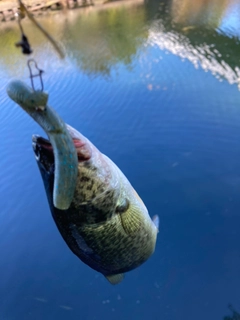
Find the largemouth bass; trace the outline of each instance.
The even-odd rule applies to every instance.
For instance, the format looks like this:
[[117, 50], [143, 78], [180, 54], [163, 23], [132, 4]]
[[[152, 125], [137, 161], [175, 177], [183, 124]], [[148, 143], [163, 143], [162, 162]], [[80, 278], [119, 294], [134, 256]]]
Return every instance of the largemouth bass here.
[[[67, 130], [70, 135], [76, 151], [78, 161], [77, 166], [78, 175], [73, 198], [69, 208], [65, 210], [59, 210], [54, 204], [53, 199], [56, 170], [55, 159], [59, 153], [54, 152], [55, 147], [52, 142], [42, 137], [34, 135], [32, 139], [33, 148], [45, 188], [53, 218], [62, 236], [69, 247], [83, 262], [95, 270], [101, 273], [113, 284], [119, 283], [123, 278], [123, 274], [139, 266], [151, 256], [155, 249], [159, 220], [157, 215], [152, 221], [144, 204], [121, 170], [105, 155], [100, 152], [86, 137], [70, 126], [66, 125]], [[61, 153], [65, 152], [65, 145], [59, 146]]]

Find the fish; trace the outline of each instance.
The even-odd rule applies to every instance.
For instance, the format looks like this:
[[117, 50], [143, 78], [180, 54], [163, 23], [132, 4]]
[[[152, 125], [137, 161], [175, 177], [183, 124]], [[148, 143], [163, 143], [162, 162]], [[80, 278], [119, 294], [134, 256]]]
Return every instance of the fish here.
[[[148, 260], [155, 250], [159, 225], [159, 218], [157, 214], [151, 220], [147, 208], [125, 175], [111, 159], [99, 151], [97, 147], [78, 131], [66, 123], [66, 128], [71, 138], [77, 154], [77, 179], [74, 194], [69, 208], [62, 210], [55, 206], [53, 200], [55, 175], [56, 171], [55, 158], [59, 153], [54, 152], [55, 146], [47, 139], [38, 135], [33, 135], [32, 140], [33, 151], [42, 177], [52, 216], [61, 235], [72, 252], [84, 263], [104, 276], [113, 285], [120, 283], [124, 279], [124, 274], [138, 267]], [[61, 150], [63, 154], [65, 146], [57, 145]]]
[[54, 179], [54, 157], [51, 144], [47, 139], [37, 135], [33, 135], [32, 141], [34, 153], [41, 173], [53, 218], [61, 235], [72, 252], [86, 264], [104, 275], [110, 283], [116, 284], [121, 282], [125, 273], [138, 267], [154, 253], [159, 225], [159, 219], [156, 215], [152, 221], [146, 207], [135, 190], [122, 172], [107, 156], [103, 154], [85, 137], [75, 129], [67, 125], [70, 134], [76, 149], [78, 158], [78, 177], [74, 197], [68, 210], [60, 210], [54, 207], [52, 199]]

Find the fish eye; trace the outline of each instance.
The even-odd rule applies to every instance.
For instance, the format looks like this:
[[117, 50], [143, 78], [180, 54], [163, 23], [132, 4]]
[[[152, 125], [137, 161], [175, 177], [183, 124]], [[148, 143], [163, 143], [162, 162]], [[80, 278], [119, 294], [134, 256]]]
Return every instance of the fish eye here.
[[126, 212], [128, 210], [130, 203], [128, 199], [127, 198], [123, 198], [117, 206], [115, 210], [115, 212], [120, 214]]

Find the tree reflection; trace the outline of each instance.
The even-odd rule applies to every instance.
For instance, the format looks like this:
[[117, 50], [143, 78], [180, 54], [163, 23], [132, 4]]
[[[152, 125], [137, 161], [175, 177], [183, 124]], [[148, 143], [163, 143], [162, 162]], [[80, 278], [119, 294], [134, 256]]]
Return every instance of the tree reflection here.
[[[124, 64], [130, 68], [133, 59], [136, 55], [140, 47], [146, 40], [148, 36], [148, 30], [146, 27], [146, 19], [145, 10], [142, 0], [126, 2], [125, 1], [101, 6], [94, 8], [80, 9], [54, 15], [41, 17], [37, 18], [47, 31], [57, 40], [61, 42], [65, 46], [68, 56], [79, 66], [81, 70], [88, 74], [100, 74], [108, 75], [113, 67], [120, 63]], [[0, 34], [1, 55], [0, 60], [10, 69], [18, 63], [21, 59], [19, 52], [13, 45], [19, 37], [19, 30], [16, 22], [6, 23]], [[33, 48], [35, 53], [40, 54], [47, 46], [44, 38], [36, 28], [32, 26], [29, 22], [24, 20], [23, 22], [26, 33]]]
[[141, 5], [132, 5], [131, 7], [119, 5], [106, 10], [97, 10], [87, 15], [80, 15], [74, 22], [68, 24], [68, 33], [70, 36], [64, 38], [68, 39], [65, 44], [72, 53], [75, 60], [82, 70], [89, 74], [109, 74], [112, 68], [120, 62], [130, 67], [133, 58], [142, 44], [148, 38], [148, 32], [146, 28], [146, 23], [144, 7]]
[[[122, 1], [92, 8], [74, 10], [66, 13], [61, 12], [55, 15], [39, 17], [39, 21], [53, 37], [65, 46], [67, 55], [84, 73], [91, 75], [109, 75], [112, 70], [121, 63], [130, 68], [137, 54], [143, 50], [145, 44], [156, 45], [163, 51], [168, 51], [181, 58], [190, 60], [196, 68], [200, 67], [221, 79], [225, 79], [230, 83], [240, 85], [240, 57], [239, 52], [240, 38], [236, 34], [240, 28], [222, 28], [223, 24], [234, 6], [240, 7], [240, 0], [174, 0], [170, 1], [166, 0], [159, 1], [155, 0], [138, 0], [136, 1]], [[0, 30], [0, 41], [1, 51], [0, 62], [8, 71], [21, 64], [25, 66], [24, 58], [19, 56], [19, 51], [12, 45], [19, 39], [19, 30], [16, 22], [11, 22], [5, 30]], [[49, 57], [49, 49], [43, 36], [25, 20], [24, 23], [25, 29], [31, 45], [38, 56], [38, 61], [44, 60], [44, 56]], [[229, 24], [234, 19], [227, 19]], [[235, 9], [238, 16], [240, 10]]]
[[[240, 1], [210, 0], [197, 0], [193, 2], [189, 0], [174, 0], [170, 1], [163, 1], [155, 16], [155, 21], [150, 31], [149, 40], [160, 47], [160, 49], [169, 51], [183, 59], [187, 59], [193, 63], [196, 68], [202, 67], [205, 71], [210, 71], [214, 76], [220, 79], [225, 79], [231, 84], [236, 84], [240, 87], [240, 58], [239, 54], [240, 36], [238, 36], [239, 29], [235, 25], [231, 25], [235, 20], [230, 18], [235, 14], [239, 15]], [[147, 0], [146, 3], [146, 9], [150, 17], [153, 13], [152, 6], [154, 8], [156, 1]], [[225, 28], [223, 22], [225, 20]]]
[[179, 23], [183, 25], [187, 25], [191, 24], [198, 25], [210, 26], [215, 28], [219, 26], [226, 10], [233, 1], [229, 0], [197, 0], [193, 1], [189, 0], [172, 0], [171, 12], [172, 18], [175, 23]]

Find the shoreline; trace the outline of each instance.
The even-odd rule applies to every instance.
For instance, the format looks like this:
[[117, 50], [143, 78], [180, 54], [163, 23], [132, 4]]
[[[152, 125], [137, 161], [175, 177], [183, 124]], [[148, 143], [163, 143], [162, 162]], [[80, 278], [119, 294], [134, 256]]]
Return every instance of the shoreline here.
[[[113, 1], [99, 0], [27, 0], [23, 2], [31, 13], [35, 16], [36, 15], [42, 15], [47, 12], [55, 11], [68, 10], [77, 9], [75, 8], [95, 7], [95, 6], [108, 4], [112, 2], [121, 2], [118, 0]], [[0, 24], [9, 21], [17, 19], [17, 14], [19, 10], [18, 0], [0, 0]]]

